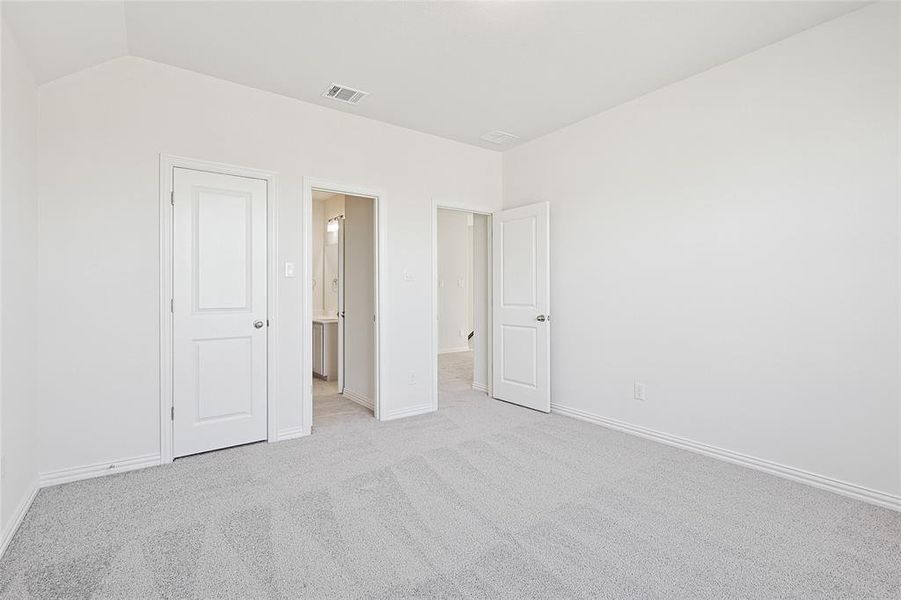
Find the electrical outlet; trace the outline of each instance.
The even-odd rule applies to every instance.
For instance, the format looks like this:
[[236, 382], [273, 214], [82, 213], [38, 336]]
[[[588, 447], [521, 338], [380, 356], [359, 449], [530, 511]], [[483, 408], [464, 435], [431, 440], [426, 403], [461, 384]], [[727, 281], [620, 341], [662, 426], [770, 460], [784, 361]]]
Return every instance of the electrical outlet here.
[[645, 388], [645, 384], [638, 382], [634, 382], [633, 396], [635, 400], [644, 401], [646, 398], [645, 394], [646, 390]]
[[416, 384], [417, 379], [416, 378], [416, 372], [414, 371], [410, 371], [408, 377], [408, 384], [412, 386]]

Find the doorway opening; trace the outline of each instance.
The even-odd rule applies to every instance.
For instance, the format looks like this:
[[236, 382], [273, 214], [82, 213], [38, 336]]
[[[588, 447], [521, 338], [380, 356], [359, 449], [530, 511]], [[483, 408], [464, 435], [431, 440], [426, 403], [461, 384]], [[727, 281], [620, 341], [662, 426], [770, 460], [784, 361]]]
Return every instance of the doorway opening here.
[[491, 296], [492, 290], [491, 231], [491, 214], [462, 209], [436, 206], [434, 217], [434, 280], [435, 316], [434, 347], [436, 366], [436, 408], [441, 409], [483, 398], [491, 392], [492, 341]]
[[310, 191], [310, 287], [310, 319], [307, 323], [311, 332], [309, 376], [311, 380], [311, 431], [320, 431], [358, 421], [378, 418], [378, 312], [379, 238], [378, 197], [328, 188], [312, 187]]

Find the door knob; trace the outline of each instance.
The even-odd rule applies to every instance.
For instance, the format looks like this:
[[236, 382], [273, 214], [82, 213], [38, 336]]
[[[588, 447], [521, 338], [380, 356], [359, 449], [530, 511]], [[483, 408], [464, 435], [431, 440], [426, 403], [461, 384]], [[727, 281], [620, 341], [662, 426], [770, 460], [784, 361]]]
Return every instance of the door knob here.
[[254, 321], [253, 326], [258, 329], [262, 328], [264, 324], [263, 321], [259, 320], [255, 320], [257, 321]]
[[545, 322], [546, 320], [546, 316], [542, 314], [536, 317], [536, 320], [540, 322]]

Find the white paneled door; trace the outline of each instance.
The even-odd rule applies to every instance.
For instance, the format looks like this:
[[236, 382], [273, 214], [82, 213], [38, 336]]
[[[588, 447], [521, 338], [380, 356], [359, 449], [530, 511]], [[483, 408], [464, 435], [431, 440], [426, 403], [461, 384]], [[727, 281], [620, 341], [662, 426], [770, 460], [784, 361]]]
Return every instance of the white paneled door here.
[[493, 394], [495, 398], [545, 412], [550, 412], [549, 225], [549, 207], [547, 203], [539, 203], [494, 213], [493, 220]]
[[267, 182], [263, 180], [180, 168], [174, 168], [173, 219], [173, 355], [174, 457], [182, 456], [267, 439]]

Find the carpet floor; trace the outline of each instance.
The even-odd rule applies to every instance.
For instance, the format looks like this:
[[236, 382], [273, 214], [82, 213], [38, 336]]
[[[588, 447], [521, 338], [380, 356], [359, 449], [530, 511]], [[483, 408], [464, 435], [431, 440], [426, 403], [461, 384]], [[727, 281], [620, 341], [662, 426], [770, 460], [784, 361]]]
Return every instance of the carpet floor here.
[[435, 414], [382, 423], [370, 418], [336, 419], [316, 435], [277, 444], [258, 444], [180, 459], [169, 465], [42, 489], [0, 565], [0, 599], [386, 598], [901, 598], [901, 514], [764, 474], [565, 417], [528, 411], [442, 381], [441, 409]]

